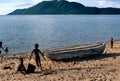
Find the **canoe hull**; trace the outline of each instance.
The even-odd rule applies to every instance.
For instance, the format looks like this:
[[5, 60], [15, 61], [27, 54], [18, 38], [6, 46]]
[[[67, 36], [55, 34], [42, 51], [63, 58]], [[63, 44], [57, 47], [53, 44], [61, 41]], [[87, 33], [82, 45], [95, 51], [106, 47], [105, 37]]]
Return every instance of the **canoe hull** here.
[[101, 54], [103, 53], [105, 48], [105, 44], [104, 43], [99, 46], [89, 48], [81, 49], [72, 50], [68, 50], [57, 52], [49, 52], [46, 54], [47, 58], [48, 58], [52, 60], [61, 60], [75, 58], [81, 58], [90, 56], [94, 55]]

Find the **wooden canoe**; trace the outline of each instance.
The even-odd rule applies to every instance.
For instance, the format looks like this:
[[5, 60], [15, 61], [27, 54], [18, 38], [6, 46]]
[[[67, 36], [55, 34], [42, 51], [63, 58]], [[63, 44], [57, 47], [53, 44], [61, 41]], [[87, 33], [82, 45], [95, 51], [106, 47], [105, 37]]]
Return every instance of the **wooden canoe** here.
[[45, 51], [48, 53], [46, 53], [46, 57], [52, 60], [62, 60], [74, 58], [78, 58], [76, 57], [81, 58], [86, 57], [99, 54], [102, 54], [105, 48], [105, 43], [96, 43], [96, 44], [82, 45], [83, 46], [79, 45], [69, 47], [56, 49], [49, 50]]

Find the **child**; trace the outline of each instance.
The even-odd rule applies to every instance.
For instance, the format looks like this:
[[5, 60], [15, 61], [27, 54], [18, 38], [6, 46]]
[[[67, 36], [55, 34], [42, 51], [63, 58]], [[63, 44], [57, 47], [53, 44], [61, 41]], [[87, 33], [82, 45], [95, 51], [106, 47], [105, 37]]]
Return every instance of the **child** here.
[[34, 48], [31, 54], [30, 58], [30, 60], [34, 52], [36, 64], [39, 68], [40, 66], [41, 72], [42, 70], [41, 63], [39, 54], [41, 54], [45, 61], [44, 54], [38, 49], [39, 45], [40, 44], [35, 44], [35, 50]]
[[0, 55], [2, 53], [1, 49], [4, 50], [3, 45], [2, 47], [2, 42], [0, 40]]
[[[4, 50], [7, 54], [9, 50], [8, 51], [8, 47], [6, 47], [6, 49], [3, 48], [2, 43], [0, 40], [0, 54], [1, 54], [3, 49], [3, 52]], [[1, 49], [2, 49], [2, 50], [1, 50]]]
[[111, 38], [111, 48], [113, 48], [113, 44], [114, 44], [113, 38]]
[[27, 72], [25, 67], [23, 63], [23, 58], [20, 58], [20, 63], [17, 69], [17, 72], [22, 72], [20, 73], [26, 74], [26, 72]]

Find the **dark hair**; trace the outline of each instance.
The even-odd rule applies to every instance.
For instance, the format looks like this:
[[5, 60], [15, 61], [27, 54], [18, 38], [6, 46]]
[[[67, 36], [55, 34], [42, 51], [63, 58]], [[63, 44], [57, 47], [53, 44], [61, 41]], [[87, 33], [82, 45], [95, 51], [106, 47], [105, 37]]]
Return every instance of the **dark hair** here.
[[2, 42], [0, 40], [0, 47], [2, 47]]
[[35, 48], [38, 48], [39, 46], [40, 45], [36, 43], [35, 46]]
[[23, 63], [23, 58], [20, 58], [20, 62]]

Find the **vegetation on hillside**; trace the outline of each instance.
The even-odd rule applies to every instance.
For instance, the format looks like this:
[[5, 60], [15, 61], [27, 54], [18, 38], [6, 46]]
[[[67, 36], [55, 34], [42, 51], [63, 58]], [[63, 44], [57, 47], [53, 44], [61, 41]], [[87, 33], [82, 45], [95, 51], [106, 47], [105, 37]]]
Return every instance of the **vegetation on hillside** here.
[[51, 1], [44, 1], [36, 5], [26, 9], [18, 9], [14, 11], [13, 12], [8, 14], [9, 15], [30, 15], [34, 14], [32, 15], [43, 14], [120, 14], [120, 8], [103, 8], [91, 7], [87, 7], [82, 4], [75, 2], [69, 2], [65, 0], [59, 0], [61, 1], [55, 0]]

